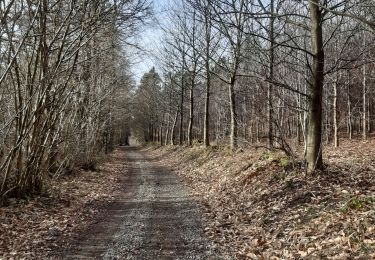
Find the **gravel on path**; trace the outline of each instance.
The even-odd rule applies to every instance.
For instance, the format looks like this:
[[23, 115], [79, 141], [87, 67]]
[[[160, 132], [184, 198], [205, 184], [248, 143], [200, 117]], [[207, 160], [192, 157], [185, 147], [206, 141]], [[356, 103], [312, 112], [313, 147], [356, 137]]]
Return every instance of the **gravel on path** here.
[[65, 253], [64, 259], [195, 259], [219, 259], [210, 250], [201, 225], [201, 213], [197, 204], [187, 191], [176, 175], [170, 170], [157, 165], [147, 158], [135, 147], [123, 148], [124, 156], [124, 162], [128, 169], [123, 179], [123, 191], [116, 201], [112, 203], [106, 208], [105, 212], [77, 241], [69, 251]]

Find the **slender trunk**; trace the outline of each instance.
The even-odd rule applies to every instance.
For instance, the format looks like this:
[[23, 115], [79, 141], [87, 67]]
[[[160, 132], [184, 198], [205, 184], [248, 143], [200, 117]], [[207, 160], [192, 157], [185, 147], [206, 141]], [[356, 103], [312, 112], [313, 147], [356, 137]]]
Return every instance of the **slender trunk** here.
[[353, 128], [352, 125], [352, 115], [351, 108], [350, 91], [350, 86], [348, 83], [347, 90], [347, 101], [348, 115], [348, 119], [347, 123], [348, 127], [348, 133], [349, 139], [352, 139]]
[[372, 119], [371, 121], [371, 105], [370, 100], [371, 100], [369, 96], [367, 99], [367, 122], [368, 120], [367, 127], [367, 134], [370, 134], [372, 132], [371, 123]]
[[295, 119], [296, 121], [296, 128], [297, 126], [296, 132], [297, 136], [296, 141], [297, 139], [297, 144], [298, 146], [301, 142], [301, 130], [302, 130], [300, 122], [301, 112], [297, 112], [297, 118]]
[[363, 65], [363, 72], [362, 70], [363, 76], [363, 87], [362, 100], [363, 98], [362, 109], [363, 112], [362, 117], [363, 115], [362, 122], [362, 134], [363, 140], [366, 140], [367, 138], [367, 116], [366, 118], [367, 112], [367, 108], [366, 110], [367, 102], [367, 98], [366, 91], [367, 93], [366, 75], [366, 65]]
[[159, 142], [162, 147], [164, 145], [163, 140], [164, 142], [163, 135], [163, 123], [161, 123], [161, 125], [159, 129]]
[[205, 50], [205, 59], [206, 81], [206, 87], [204, 111], [204, 121], [203, 138], [204, 146], [206, 147], [210, 146], [210, 127], [209, 120], [210, 116], [209, 112], [210, 96], [210, 86], [211, 82], [210, 67], [210, 61], [209, 63], [210, 56], [211, 34], [211, 29], [210, 6], [210, 0], [207, 1], [208, 5], [206, 9], [205, 20], [205, 45], [206, 43]]
[[[172, 145], [173, 135], [173, 131], [172, 133], [172, 137], [170, 137], [170, 128], [171, 124], [172, 110], [172, 92], [170, 89], [169, 94], [169, 101], [168, 105], [169, 109], [167, 119], [168, 121], [166, 131], [165, 141], [165, 145], [169, 145], [168, 144], [170, 141]], [[172, 78], [170, 78], [171, 84], [172, 82]], [[173, 123], [175, 123], [174, 120]]]
[[324, 79], [324, 55], [322, 19], [322, 14], [319, 5], [319, 0], [310, 0], [309, 3], [311, 23], [311, 49], [313, 55], [312, 72], [312, 76], [310, 84], [310, 93], [309, 116], [308, 125], [307, 148], [306, 159], [308, 172], [312, 172], [323, 167], [322, 152], [322, 94]]
[[194, 110], [194, 85], [195, 83], [193, 79], [192, 81], [192, 85], [190, 89], [190, 112], [189, 117], [188, 134], [188, 145], [191, 146], [192, 146], [193, 132], [193, 128]]
[[[301, 133], [303, 137], [304, 135], [303, 131], [304, 127], [303, 122], [303, 118], [304, 110], [303, 112], [304, 107], [302, 104], [302, 99], [301, 95], [298, 94], [297, 97], [297, 107], [301, 110], [297, 112], [297, 127], [298, 125], [297, 134], [297, 140], [298, 146], [301, 142]], [[300, 86], [301, 82], [300, 75], [298, 77], [299, 82], [298, 86], [298, 90], [301, 91], [301, 87]]]
[[[273, 110], [272, 105], [273, 89], [273, 85], [269, 81], [268, 86], [267, 94], [268, 106], [268, 147], [271, 151], [274, 147], [273, 132]], [[271, 15], [269, 29], [269, 35], [270, 45], [269, 56], [270, 60], [269, 67], [269, 80], [273, 81], [274, 73], [274, 49], [275, 45], [274, 32], [274, 24], [275, 16]], [[270, 8], [271, 14], [273, 14], [274, 12], [274, 0], [270, 0]]]
[[327, 96], [326, 100], [325, 119], [325, 126], [326, 142], [328, 145], [331, 141], [331, 130], [332, 130], [330, 117], [331, 113], [331, 107], [329, 102], [328, 95], [325, 96]]
[[179, 145], [182, 145], [183, 143], [183, 124], [184, 114], [183, 110], [184, 94], [184, 78], [182, 75], [181, 82], [181, 88], [180, 105], [180, 118], [179, 135]]
[[153, 142], [158, 142], [158, 138], [157, 131], [158, 133], [157, 129], [158, 129], [156, 125], [153, 127]]
[[203, 140], [205, 148], [210, 146], [210, 131], [209, 116], [210, 118], [209, 112], [210, 94], [210, 74], [209, 72], [207, 73], [206, 88], [205, 102], [204, 109], [204, 121]]
[[237, 139], [237, 121], [235, 97], [234, 84], [235, 86], [235, 76], [232, 76], [231, 81], [229, 85], [229, 89], [230, 109], [230, 147], [233, 152], [237, 147], [238, 146]]
[[175, 131], [177, 122], [178, 114], [179, 112], [177, 111], [174, 118], [171, 130], [170, 140], [170, 144], [173, 145], [175, 145], [174, 140]]
[[169, 138], [170, 120], [170, 116], [172, 115], [168, 114], [168, 121], [167, 123], [165, 136], [164, 145], [168, 145], [168, 140], [170, 140]]
[[336, 79], [333, 85], [334, 94], [333, 99], [333, 112], [334, 118], [333, 116], [334, 132], [334, 146], [337, 147], [339, 146], [338, 126], [338, 117], [337, 100], [338, 95], [337, 86], [337, 79]]
[[147, 142], [152, 142], [152, 127], [151, 123], [149, 123], [148, 130]]

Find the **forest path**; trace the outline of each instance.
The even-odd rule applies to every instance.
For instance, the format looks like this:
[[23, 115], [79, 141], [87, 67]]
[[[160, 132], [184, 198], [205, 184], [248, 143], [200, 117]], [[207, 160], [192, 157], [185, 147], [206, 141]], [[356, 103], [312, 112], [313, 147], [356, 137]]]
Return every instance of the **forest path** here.
[[122, 148], [124, 155], [123, 163], [127, 165], [128, 169], [122, 180], [123, 190], [117, 200], [107, 207], [105, 214], [94, 223], [81, 236], [69, 251], [65, 254], [64, 259], [195, 259], [218, 259], [210, 255], [201, 225], [200, 211], [195, 201], [188, 193], [175, 174], [170, 170], [159, 166], [146, 157], [135, 147]]

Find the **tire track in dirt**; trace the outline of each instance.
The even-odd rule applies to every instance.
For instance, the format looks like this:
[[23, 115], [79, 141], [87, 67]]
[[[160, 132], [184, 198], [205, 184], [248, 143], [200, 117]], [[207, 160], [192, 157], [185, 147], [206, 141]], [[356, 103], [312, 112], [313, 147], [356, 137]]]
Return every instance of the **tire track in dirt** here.
[[189, 195], [182, 184], [174, 173], [168, 169], [155, 165], [141, 154], [135, 147], [123, 148], [126, 155], [124, 161], [128, 169], [122, 181], [124, 190], [117, 200], [109, 205], [104, 214], [79, 238], [77, 242], [65, 255], [64, 259], [197, 259], [219, 259], [213, 255], [208, 248], [208, 244], [203, 232], [201, 225], [200, 211], [196, 203]]

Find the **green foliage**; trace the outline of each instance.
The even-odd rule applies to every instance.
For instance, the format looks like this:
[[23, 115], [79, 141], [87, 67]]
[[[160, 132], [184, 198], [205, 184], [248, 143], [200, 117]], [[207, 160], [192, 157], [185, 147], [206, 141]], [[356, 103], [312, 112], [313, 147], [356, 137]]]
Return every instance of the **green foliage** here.
[[259, 160], [264, 161], [277, 161], [279, 166], [285, 168], [290, 164], [290, 160], [289, 157], [286, 156], [279, 153], [268, 151], [267, 151], [263, 153], [259, 159]]
[[284, 167], [282, 168], [286, 168], [289, 164], [289, 158], [287, 157], [281, 157], [279, 160], [279, 166]]
[[265, 151], [261, 156], [259, 159], [262, 160], [268, 160], [272, 161], [274, 159], [274, 155], [273, 153], [269, 151]]
[[345, 213], [349, 212], [350, 210], [357, 211], [365, 211], [370, 209], [374, 207], [374, 199], [371, 197], [363, 197], [358, 196], [351, 198], [342, 209], [342, 212]]

